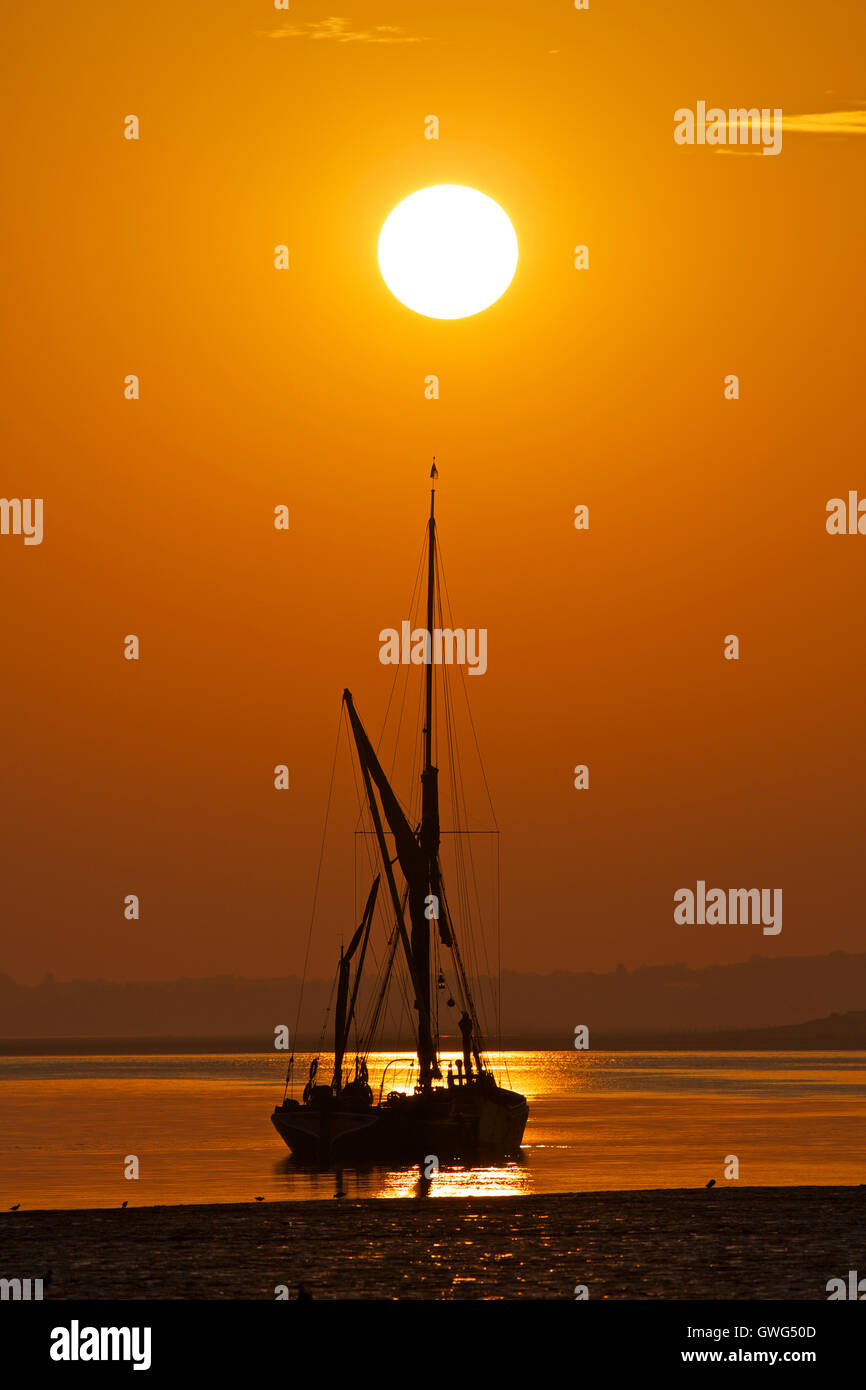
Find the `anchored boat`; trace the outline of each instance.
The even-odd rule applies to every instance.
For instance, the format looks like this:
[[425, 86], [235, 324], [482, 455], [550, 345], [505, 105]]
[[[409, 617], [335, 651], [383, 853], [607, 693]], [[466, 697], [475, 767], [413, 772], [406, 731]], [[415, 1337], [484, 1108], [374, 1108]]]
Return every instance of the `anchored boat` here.
[[[337, 973], [333, 1060], [330, 1077], [323, 1076], [319, 1057], [314, 1058], [300, 1100], [287, 1093], [294, 1077], [294, 1055], [290, 1061], [284, 1098], [270, 1117], [278, 1132], [298, 1160], [324, 1165], [362, 1162], [426, 1163], [432, 1155], [439, 1161], [505, 1158], [519, 1151], [529, 1110], [525, 1097], [499, 1083], [486, 1053], [480, 1021], [464, 960], [460, 937], [474, 928], [469, 895], [461, 888], [457, 915], [449, 905], [441, 856], [438, 766], [434, 766], [435, 731], [434, 667], [445, 683], [459, 636], [453, 628], [442, 628], [443, 609], [433, 483], [426, 533], [426, 629], [412, 633], [413, 663], [423, 667], [421, 772], [414, 799], [421, 816], [413, 825], [391, 785], [347, 689], [342, 695], [378, 865], [360, 923], [340, 958]], [[368, 1070], [369, 1057], [379, 1035], [388, 991], [400, 973], [409, 997], [417, 1068], [413, 1084], [385, 1092], [389, 1062], [374, 1093]], [[387, 923], [386, 949], [366, 1022], [359, 1036], [359, 992], [378, 902]], [[461, 1044], [444, 1075], [440, 1000], [449, 1029], [454, 1022]], [[454, 766], [453, 727], [447, 693], [443, 691], [449, 749]], [[344, 1068], [354, 1029], [354, 1066]]]

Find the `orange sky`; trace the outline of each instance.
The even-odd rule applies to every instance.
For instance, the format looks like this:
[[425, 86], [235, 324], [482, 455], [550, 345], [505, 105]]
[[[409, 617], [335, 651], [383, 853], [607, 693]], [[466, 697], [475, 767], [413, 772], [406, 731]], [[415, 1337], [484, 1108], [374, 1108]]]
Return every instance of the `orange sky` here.
[[[696, 104], [780, 107], [789, 114], [864, 111], [866, 12], [859, 3], [705, 7], [594, 0], [585, 14], [565, 4], [352, 5], [336, 37], [313, 37], [326, 14], [311, 3], [153, 4], [138, 10], [102, 4], [20, 8], [4, 16], [5, 308], [2, 348], [3, 496], [45, 498], [44, 544], [2, 535], [4, 970], [19, 979], [293, 973], [300, 970], [341, 691], [348, 683], [372, 732], [379, 729], [392, 673], [378, 663], [378, 630], [403, 618], [422, 537], [430, 455], [440, 462], [439, 520], [457, 624], [489, 629], [489, 672], [469, 685], [503, 840], [503, 962], [511, 968], [552, 970], [862, 949], [864, 539], [825, 534], [825, 502], [856, 487], [865, 495], [863, 364], [864, 135], [787, 133], [779, 158], [675, 145], [673, 111]], [[384, 216], [406, 194], [433, 182], [469, 183], [498, 200], [514, 222], [521, 258], [511, 290], [474, 319], [444, 323], [416, 316], [391, 297], [376, 268], [376, 241]], [[672, 893], [701, 877], [721, 887], [783, 887], [784, 931], [676, 926]], [[324, 930], [312, 972], [331, 973], [334, 937]], [[123, 922], [122, 900], [140, 893], [142, 921]], [[124, 634], [140, 635], [141, 662], [122, 660]], [[272, 767], [290, 765], [291, 792], [273, 791]], [[722, 660], [724, 634], [740, 635], [742, 660]], [[571, 768], [590, 765], [590, 792], [572, 790]], [[275, 504], [291, 507], [289, 534], [272, 530]], [[123, 400], [124, 376], [140, 374], [141, 400]], [[273, 247], [290, 245], [291, 270], [273, 270]], [[574, 532], [575, 504], [590, 505], [590, 531]], [[723, 400], [726, 373], [740, 375], [741, 400]], [[590, 246], [590, 270], [573, 270], [574, 244]], [[121, 138], [126, 114], [140, 116], [140, 141]], [[424, 400], [427, 374], [440, 376], [440, 400]], [[439, 115], [440, 140], [423, 139], [429, 113]]]

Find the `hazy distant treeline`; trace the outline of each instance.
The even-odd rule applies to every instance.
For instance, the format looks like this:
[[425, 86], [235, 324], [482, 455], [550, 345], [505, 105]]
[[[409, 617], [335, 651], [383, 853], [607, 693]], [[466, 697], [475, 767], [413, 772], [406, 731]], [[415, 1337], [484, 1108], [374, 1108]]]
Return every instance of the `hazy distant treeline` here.
[[[748, 962], [692, 969], [682, 965], [618, 969], [608, 973], [503, 974], [501, 995], [503, 1036], [549, 1040], [552, 1046], [570, 1047], [576, 1025], [586, 1025], [592, 1034], [750, 1028], [796, 1023], [866, 1007], [866, 954], [833, 953], [823, 956], [774, 959], [754, 956]], [[58, 981], [48, 977], [38, 985], [20, 985], [7, 976], [0, 976], [0, 1037], [262, 1036], [264, 1049], [272, 1047], [274, 1028], [282, 1023], [294, 1029], [300, 982], [297, 978], [255, 980], [226, 976], [165, 982]], [[299, 1039], [317, 1040], [332, 990], [331, 982], [311, 981], [306, 984]], [[478, 993], [484, 1002], [495, 996], [488, 981]], [[392, 1034], [399, 1020], [392, 1014]]]

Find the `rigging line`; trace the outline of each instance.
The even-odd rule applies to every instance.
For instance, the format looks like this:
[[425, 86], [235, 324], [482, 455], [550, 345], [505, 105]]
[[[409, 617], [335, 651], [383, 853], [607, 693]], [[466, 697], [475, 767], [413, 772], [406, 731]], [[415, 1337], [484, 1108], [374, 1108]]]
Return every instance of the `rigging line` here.
[[[301, 1009], [312, 932], [315, 916], [328, 823], [333, 796], [333, 789], [339, 749], [339, 741], [345, 714], [345, 706], [341, 702], [341, 715], [338, 728], [334, 757], [332, 764], [328, 801], [315, 886], [313, 908], [305, 958], [304, 971], [295, 1028], [296, 1033]], [[333, 1002], [335, 982], [332, 982], [331, 991], [325, 1013], [319, 1040], [320, 1050], [328, 1024], [328, 1018]], [[350, 755], [350, 763], [357, 802], [361, 811], [363, 806], [353, 762]], [[372, 958], [375, 966], [379, 970], [379, 965], [374, 944], [370, 942]], [[367, 848], [368, 860], [372, 871], [372, 856], [368, 845]], [[291, 1054], [290, 1068], [294, 1060], [294, 1053]], [[357, 916], [357, 899], [355, 905], [355, 916]]]
[[[370, 1002], [364, 997], [371, 988], [374, 997], [382, 986], [387, 968], [387, 954], [380, 963], [372, 938], [372, 922], [368, 940], [368, 950], [373, 959], [373, 969], [364, 980], [364, 991], [358, 995], [357, 1006], [353, 1015], [354, 1044], [353, 1051], [357, 1057], [368, 1050], [366, 1043], [367, 1024], [365, 1015], [369, 1012]], [[372, 979], [372, 985], [368, 984], [368, 979]]]
[[[451, 804], [455, 827], [454, 850], [455, 854], [458, 918], [466, 927], [470, 948], [472, 943], [471, 914], [466, 910], [468, 906], [464, 889], [465, 870], [462, 844], [460, 836], [460, 808], [455, 796], [455, 756], [456, 742], [452, 725], [451, 701], [447, 681], [443, 680], [443, 703], [445, 715], [446, 744], [448, 751], [448, 781], [451, 793]], [[468, 980], [464, 979], [458, 944], [457, 930], [453, 916], [448, 908], [451, 923], [452, 943], [452, 953], [459, 983], [458, 994], [461, 1000], [461, 1007], [465, 1009], [467, 1004], [466, 994], [471, 1002]], [[444, 870], [441, 875], [443, 897], [448, 903]], [[470, 1012], [474, 1014], [474, 1008], [470, 1008]]]
[[[358, 809], [358, 817], [354, 834], [355, 918], [357, 917], [358, 836], [361, 836], [366, 854], [368, 874], [372, 880], [377, 870], [377, 851], [372, 848], [370, 838], [374, 833], [363, 828], [364, 819], [366, 812], [366, 799], [360, 788], [355, 763], [350, 751], [350, 764]], [[384, 935], [387, 944], [389, 938], [388, 925], [388, 915], [381, 899], [377, 899], [375, 912], [384, 924]], [[370, 947], [377, 972], [381, 969], [374, 941], [371, 936]]]
[[[401, 663], [398, 663], [395, 672], [387, 704], [377, 747], [381, 747], [384, 737], [391, 705], [401, 670]], [[425, 544], [422, 543], [417, 570], [410, 598], [409, 609], [410, 619], [414, 614], [414, 609], [416, 601], [416, 593], [419, 589], [420, 578], [422, 573], [425, 554]], [[408, 668], [407, 668], [400, 716], [390, 772], [392, 778], [397, 755], [399, 740], [399, 729], [402, 723], [402, 717], [406, 699], [406, 692], [408, 688]]]
[[[399, 747], [400, 730], [402, 726], [409, 686], [409, 669], [407, 665], [403, 687], [403, 694], [397, 728], [395, 732], [394, 749], [391, 764], [389, 780], [393, 781]], [[409, 606], [409, 613], [410, 621], [414, 620], [416, 603], [420, 607], [421, 597], [421, 587], [420, 583], [425, 555], [425, 544], [422, 543], [419, 560]], [[381, 738], [383, 738], [388, 714], [387, 709], [383, 726]]]
[[[360, 1055], [368, 1056], [374, 1044], [383, 1007], [391, 997], [393, 981], [396, 975], [399, 991], [402, 996], [403, 1012], [408, 1020], [409, 1011], [406, 980], [403, 974], [395, 967], [395, 957], [400, 941], [399, 930], [395, 923], [389, 938], [386, 931], [387, 952], [377, 972], [375, 983], [370, 996], [364, 1005], [363, 1019], [358, 1028], [356, 1048]], [[407, 894], [404, 889], [402, 905], [404, 911]]]
[[[457, 887], [458, 909], [462, 924], [466, 924], [470, 971], [479, 977], [472, 925], [471, 905], [468, 894], [466, 865], [461, 835], [458, 829], [455, 833], [455, 853], [457, 873]], [[459, 800], [456, 791], [459, 772], [455, 755], [456, 745], [453, 704], [447, 682], [443, 679], [443, 702], [445, 713], [446, 741], [448, 749], [448, 768], [453, 814], [458, 828], [461, 822]], [[461, 986], [461, 1003], [464, 994], [468, 1010], [474, 1019], [481, 1043], [483, 1035], [468, 976], [461, 954], [455, 922], [449, 910], [452, 932], [452, 952]], [[440, 594], [440, 616], [442, 611]], [[474, 867], [474, 861], [470, 856], [470, 861]]]
[[[422, 733], [425, 714], [423, 685], [417, 706], [415, 734], [411, 744], [413, 751], [410, 775], [408, 785], [410, 789], [408, 805], [404, 808], [411, 825], [415, 825], [420, 817], [421, 797], [420, 769], [422, 753]], [[418, 568], [410, 602], [409, 617], [412, 627], [416, 622], [423, 626], [427, 623], [424, 611], [424, 595], [420, 580], [427, 555], [428, 532], [425, 526]], [[406, 667], [399, 721], [396, 732], [389, 780], [393, 783], [394, 771], [399, 751], [399, 742], [410, 685], [411, 662]]]
[[[370, 936], [369, 946], [376, 970], [375, 983], [371, 1000], [358, 1006], [358, 1014], [364, 1013], [362, 1020], [355, 1019], [355, 1055], [369, 1055], [372, 1039], [368, 1022], [371, 1008], [374, 1003], [380, 989], [386, 989], [393, 962], [393, 953], [390, 942], [387, 914], [381, 901], [377, 900], [375, 912], [383, 923], [386, 946], [385, 956], [380, 964], [374, 941]], [[355, 854], [354, 858], [355, 886], [357, 891], [358, 861], [358, 836], [362, 839], [367, 860], [368, 875], [375, 876], [377, 853], [373, 850], [369, 837], [375, 833], [359, 827], [363, 824], [366, 804], [359, 787], [354, 760], [350, 758], [354, 786], [359, 812], [355, 833]], [[395, 925], [394, 934], [398, 933]]]
[[[359, 833], [364, 843], [371, 874], [373, 873], [379, 850], [374, 850], [368, 840], [370, 832], [356, 827], [355, 836], [356, 852], [357, 856], [357, 838]], [[369, 810], [365, 799], [361, 795], [356, 774], [354, 759], [351, 759], [352, 775], [359, 806], [358, 824], [362, 823]], [[379, 979], [383, 977], [387, 993], [393, 958], [393, 950], [383, 964], [384, 974], [377, 976], [377, 989]], [[373, 1037], [367, 1036], [367, 1022], [361, 1031], [362, 1049], [368, 1056]], [[403, 996], [404, 1008], [408, 1016], [407, 985], [404, 978], [401, 974], [398, 978]], [[405, 911], [405, 906], [408, 895], [408, 887], [405, 887], [402, 898], [401, 913]], [[388, 921], [383, 904], [381, 910], [383, 921]], [[394, 930], [399, 938], [399, 928], [395, 925]], [[386, 930], [386, 942], [390, 938]], [[381, 906], [377, 901], [377, 912]]]
[[[391, 707], [403, 665], [398, 661], [387, 702], [379, 738], [375, 746], [378, 753], [382, 748]], [[409, 671], [406, 667], [404, 687], [397, 727], [389, 781], [393, 781], [393, 776], [399, 745], [399, 734], [403, 718], [409, 681]], [[410, 618], [414, 610], [425, 551], [422, 546], [409, 606]], [[359, 798], [360, 810], [356, 828], [363, 818], [365, 803], [363, 798]]]
[[[353, 845], [353, 920], [357, 920], [358, 914], [357, 882], [358, 876], [358, 836], [361, 835], [367, 855], [367, 865], [369, 874], [375, 878], [375, 871], [373, 857], [369, 847], [366, 843], [366, 836], [358, 827], [362, 824], [364, 813], [364, 804], [358, 783], [354, 762], [350, 748], [350, 766], [356, 798], [358, 805], [358, 816], [355, 827]], [[376, 962], [375, 948], [373, 946], [374, 956]]]
[[[388, 958], [376, 996], [373, 1001], [372, 1016], [369, 1011], [361, 1037], [365, 1059], [369, 1055], [380, 1020], [382, 1009], [390, 992], [389, 988], [396, 954], [399, 946], [400, 937], [398, 928], [395, 924], [391, 935]], [[404, 893], [402, 903], [404, 909], [407, 893]]]
[[[485, 1051], [483, 1037], [486, 1033], [485, 1016], [489, 1004], [489, 1016], [495, 1019], [496, 1011], [493, 975], [490, 965], [485, 924], [488, 914], [482, 910], [478, 877], [475, 865], [475, 856], [470, 843], [468, 857], [460, 834], [457, 843], [457, 893], [460, 913], [466, 925], [466, 935], [465, 944], [468, 950], [468, 976], [477, 982], [479, 1001], [484, 1003], [480, 1012], [471, 1001], [470, 1013], [474, 1014], [479, 1028], [479, 1041], [481, 1052]], [[480, 932], [481, 938], [481, 950], [484, 960], [483, 970], [480, 962], [476, 937]], [[496, 836], [498, 841], [498, 831], [485, 832]], [[473, 928], [473, 923], [477, 923], [477, 930]], [[452, 795], [456, 794], [452, 784]], [[467, 988], [471, 988], [467, 979]]]
[[[468, 715], [483, 780], [491, 813], [496, 829], [499, 829], [492, 798], [489, 787], [483, 760], [469, 700], [466, 675], [464, 670], [460, 667], [460, 675], [465, 697]], [[453, 613], [445, 575], [444, 563], [441, 559], [439, 567], [444, 588], [447, 611], [449, 616]]]
[[[407, 665], [403, 685], [403, 689], [399, 712], [394, 733], [394, 745], [388, 779], [392, 786], [395, 780], [395, 770], [400, 744], [400, 737], [404, 719], [409, 683], [409, 668]], [[384, 741], [384, 727], [380, 741]]]
[[[422, 732], [424, 721], [424, 696], [422, 687], [417, 706], [414, 736], [410, 744], [412, 751], [412, 761], [407, 785], [410, 789], [407, 811], [407, 818], [412, 826], [416, 825], [420, 818], [421, 796], [420, 772], [422, 752]], [[400, 723], [396, 732], [394, 755], [392, 761], [390, 779], [393, 783], [394, 771], [399, 749], [399, 739], [404, 717], [410, 683], [411, 663], [406, 668], [406, 677], [403, 688], [403, 698], [400, 715]], [[413, 591], [410, 613], [410, 623], [420, 622], [423, 608], [423, 595], [416, 578], [416, 587]], [[419, 574], [425, 557], [426, 541], [422, 547]]]
[[[469, 822], [469, 817], [459, 764], [455, 755], [457, 742], [456, 715], [453, 699], [447, 681], [443, 681], [443, 700], [445, 715], [446, 740], [449, 752], [448, 763], [448, 777], [453, 811], [456, 827]], [[468, 856], [470, 869], [467, 873], [466, 854], [459, 833], [455, 843], [457, 875], [457, 891], [459, 907], [466, 924], [470, 971], [480, 978], [472, 928], [473, 917], [469, 889], [470, 877], [475, 885], [476, 902], [478, 898], [474, 859], [470, 843]], [[441, 594], [441, 587], [437, 585], [439, 603], [440, 621], [444, 621]], [[478, 924], [482, 930], [482, 944], [486, 947], [483, 932], [483, 921]], [[448, 612], [449, 622], [454, 615]]]
[[[419, 682], [414, 735], [411, 745], [412, 751], [412, 761], [409, 785], [411, 789], [411, 821], [413, 825], [420, 823], [423, 803], [421, 773], [423, 768], [424, 748], [423, 732], [426, 720], [426, 708], [424, 682]], [[418, 613], [414, 615], [419, 623], [426, 626], [426, 614], [423, 594], [419, 592], [417, 603]], [[434, 684], [434, 724], [435, 728], [435, 682]]]
[[497, 834], [497, 882], [496, 905], [497, 931], [497, 1030], [500, 1065], [504, 1062], [506, 1078], [510, 1089], [511, 1083], [507, 1060], [504, 1056], [502, 1048], [501, 1007], [502, 974], [501, 969], [501, 848], [499, 836]]
[[319, 1039], [319, 1047], [318, 1051], [322, 1052], [322, 1045], [327, 1027], [328, 1027], [329, 1016], [331, 1011], [337, 986], [337, 978], [336, 975], [332, 981], [327, 1006], [325, 1012]]
[[[389, 945], [360, 1034], [361, 1049], [368, 1055], [384, 1012], [387, 1019], [391, 1001], [391, 986], [396, 978], [400, 1007], [396, 1033], [401, 1034], [400, 1018], [411, 1024], [412, 1020], [409, 999], [410, 982], [400, 965], [394, 970], [394, 961], [400, 934], [395, 926], [393, 936], [386, 935]], [[407, 665], [394, 742], [390, 779], [393, 783], [394, 769], [400, 749], [400, 736], [405, 717], [410, 671]], [[410, 823], [414, 823], [417, 806], [417, 794], [415, 790], [415, 777], [423, 709], [419, 706], [416, 724], [416, 736], [412, 746], [416, 749], [410, 782], [413, 791], [408, 808]], [[410, 620], [414, 620], [416, 606], [421, 605], [419, 582], [425, 553], [423, 546], [411, 599], [409, 611]], [[364, 823], [367, 812], [366, 802], [359, 790], [353, 761], [353, 773], [359, 805], [358, 827]], [[372, 866], [378, 855], [369, 843], [365, 845], [368, 860]], [[402, 909], [405, 913], [408, 891], [405, 887], [402, 894]], [[387, 710], [379, 742], [383, 744], [388, 715]], [[396, 685], [396, 676], [388, 706], [390, 710]], [[369, 832], [356, 829], [366, 841]]]
[[318, 898], [327, 831], [331, 807], [339, 746], [344, 716], [342, 700], [330, 777], [328, 794], [319, 855], [310, 920], [307, 938], [301, 982], [292, 1041], [292, 1047], [284, 1090], [284, 1101], [286, 1096], [295, 1058], [295, 1045], [305, 989], [309, 956]]
[[424, 709], [423, 690], [417, 706], [414, 736], [412, 740], [413, 756], [409, 785], [411, 789], [411, 798], [409, 804], [409, 823], [416, 827], [420, 822], [422, 813], [422, 785], [420, 776], [422, 764]]
[[[469, 888], [470, 880], [474, 890], [476, 914], [481, 934], [481, 949], [487, 980], [486, 990], [481, 981], [480, 963], [471, 930], [469, 936], [470, 967], [478, 978], [480, 997], [488, 995], [492, 1013], [498, 1017], [487, 939], [484, 931], [477, 874], [471, 841], [468, 847], [470, 873], [466, 873], [463, 848], [461, 844], [459, 859], [465, 877], [463, 885], [458, 880], [458, 892], [466, 892], [467, 924], [472, 920], [469, 908]], [[462, 808], [464, 822], [468, 824], [469, 812], [462, 770], [459, 766], [451, 771], [452, 794], [458, 819]], [[465, 677], [462, 672], [464, 700], [475, 740], [478, 761], [487, 794], [498, 844], [499, 830], [475, 730]], [[454, 624], [444, 565], [440, 557], [437, 576], [440, 610], [442, 623], [447, 613], [449, 624]], [[449, 726], [449, 743], [456, 738], [456, 708], [446, 686], [446, 721]], [[442, 599], [442, 587], [444, 587], [444, 606]]]
[[[394, 977], [394, 962], [400, 939], [399, 927], [395, 923], [389, 946], [389, 956], [384, 976], [384, 986], [381, 998], [377, 1006], [376, 1016], [371, 1028], [370, 1044], [373, 1040], [372, 1035], [378, 1026], [379, 1016], [382, 1007], [390, 1004], [391, 982]], [[405, 1017], [407, 1022], [411, 1022], [408, 991], [411, 983], [408, 978], [408, 973], [401, 968], [395, 972], [402, 1003], [401, 1017]], [[408, 885], [404, 885], [401, 895], [401, 913], [405, 913], [409, 893]]]

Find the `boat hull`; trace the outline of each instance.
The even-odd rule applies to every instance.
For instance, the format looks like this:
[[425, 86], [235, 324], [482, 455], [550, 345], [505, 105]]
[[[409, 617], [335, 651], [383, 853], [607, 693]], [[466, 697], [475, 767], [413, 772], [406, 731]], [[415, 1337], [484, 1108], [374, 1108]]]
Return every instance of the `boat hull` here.
[[435, 1157], [439, 1162], [487, 1156], [507, 1157], [519, 1151], [529, 1110], [524, 1096], [495, 1086], [443, 1089], [426, 1094], [392, 1097], [382, 1104], [342, 1109], [339, 1097], [315, 1107], [294, 1102], [275, 1108], [271, 1118], [277, 1131], [298, 1160], [328, 1166], [336, 1163], [375, 1161], [422, 1163]]

